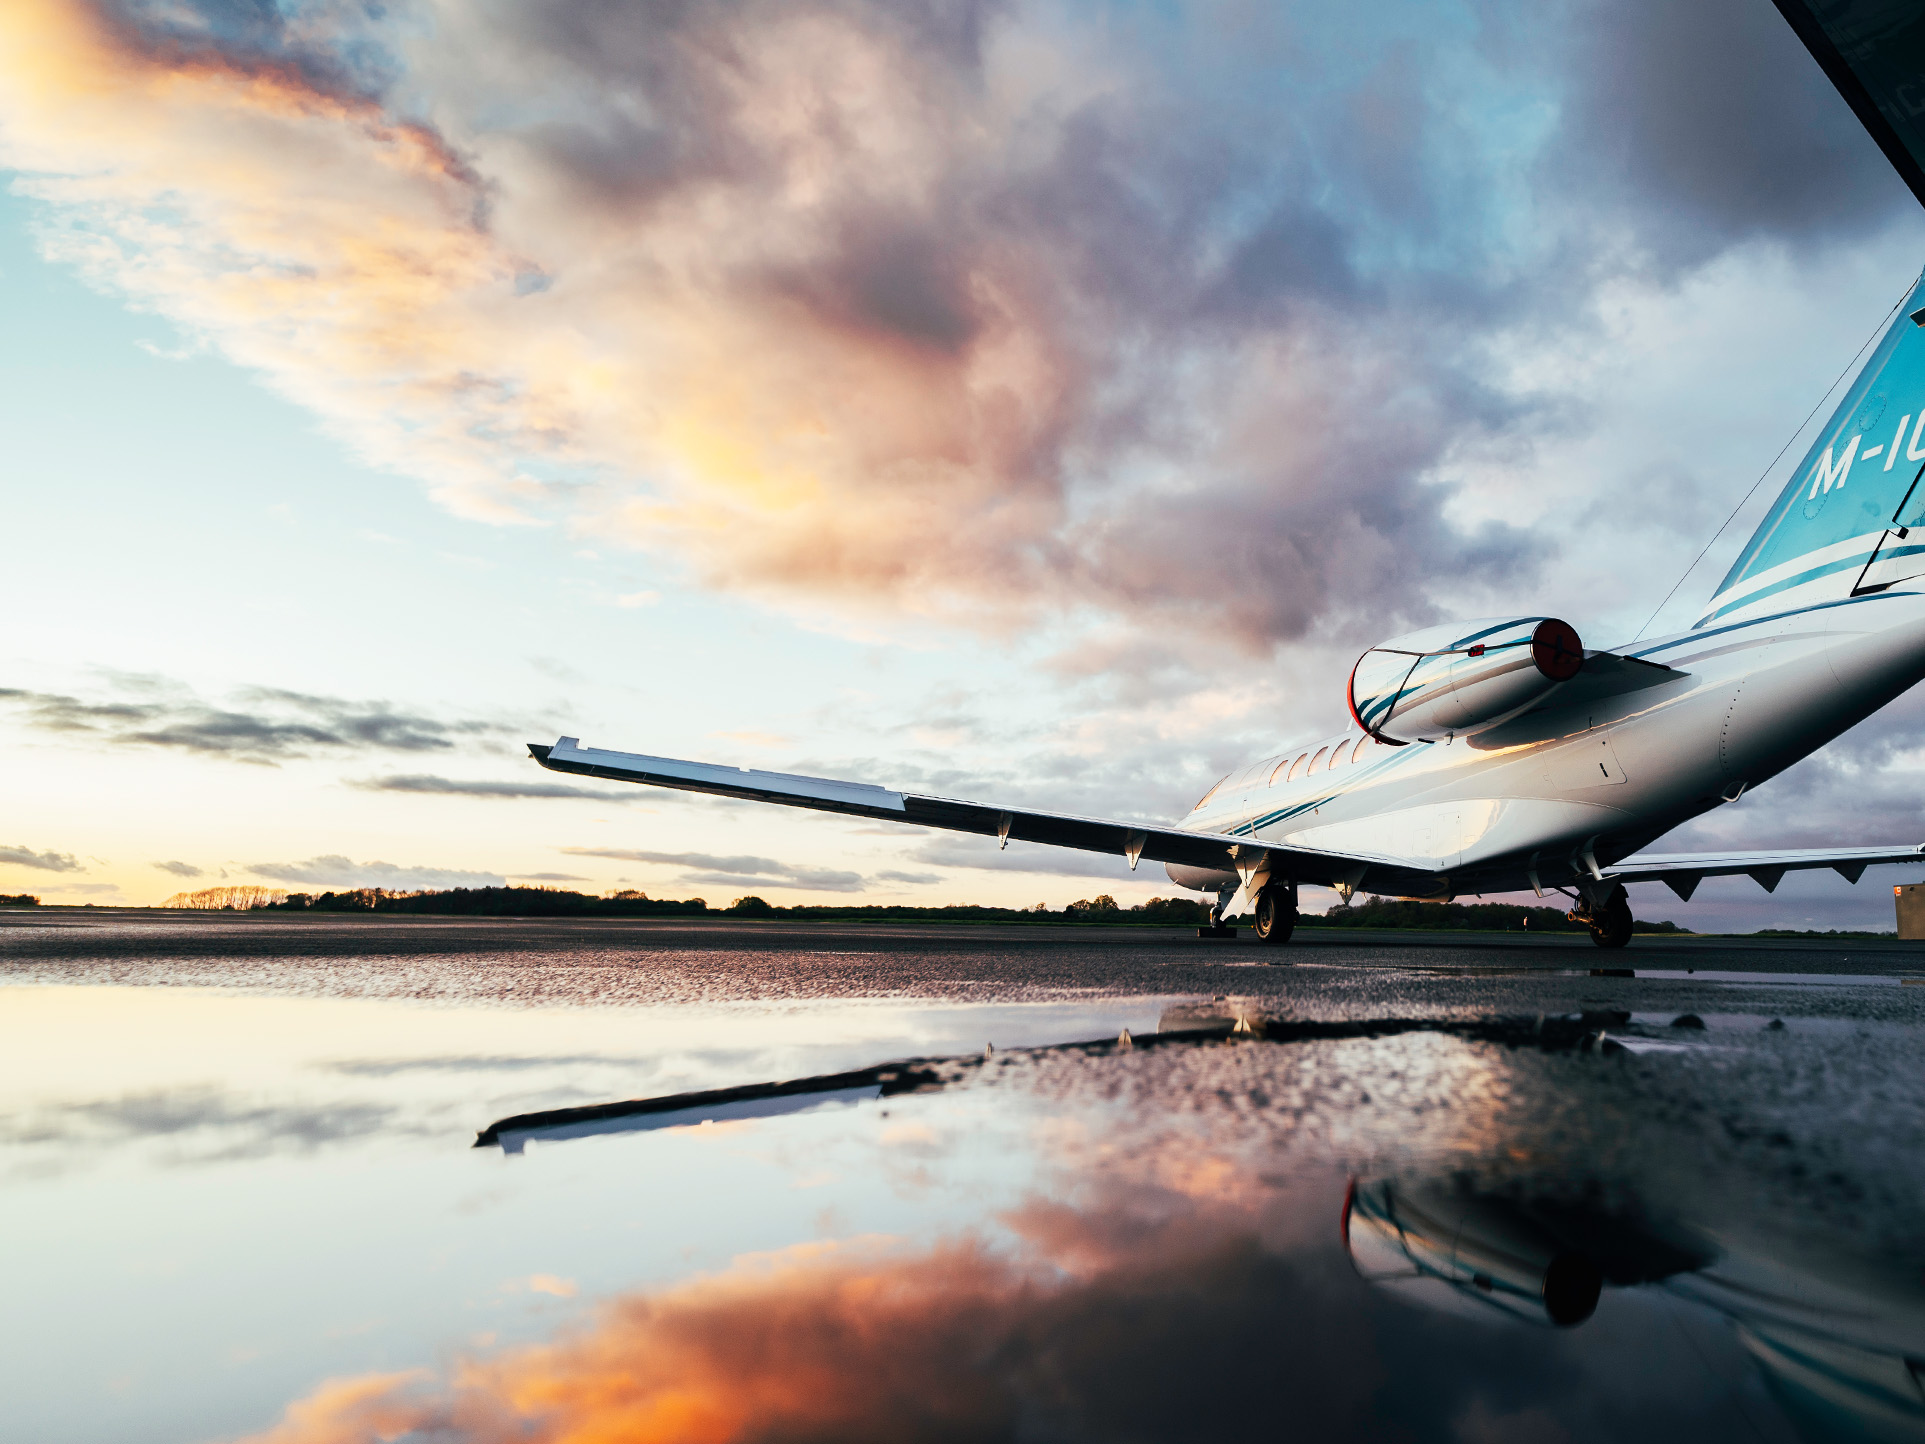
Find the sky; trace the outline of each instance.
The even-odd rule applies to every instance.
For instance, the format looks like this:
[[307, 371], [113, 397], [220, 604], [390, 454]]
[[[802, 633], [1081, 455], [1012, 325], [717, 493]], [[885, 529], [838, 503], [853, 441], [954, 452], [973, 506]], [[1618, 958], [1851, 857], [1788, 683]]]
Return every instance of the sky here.
[[[1508, 611], [1566, 616], [1592, 646], [1688, 624], [1791, 464], [1778, 456], [1925, 262], [1925, 216], [1766, 0], [1188, 5], [747, 0], [731, 7], [587, 0], [12, 0], [0, 10], [0, 464], [8, 546], [0, 578], [0, 887], [57, 902], [149, 903], [205, 885], [424, 887], [511, 881], [682, 897], [1024, 905], [1174, 894], [1161, 872], [1112, 860], [557, 777], [526, 761], [527, 741], [584, 743], [1122, 818], [1178, 818], [1230, 766], [1343, 725], [1342, 679], [1362, 649], [1418, 624]], [[1665, 849], [1907, 842], [1925, 835], [1925, 701], [1907, 697], [1765, 787], [1664, 840]], [[1706, 883], [1688, 907], [1655, 886], [1633, 892], [1638, 914], [1702, 928], [1891, 926], [1890, 885], [1925, 873], [1882, 868], [1855, 889], [1834, 876]]]

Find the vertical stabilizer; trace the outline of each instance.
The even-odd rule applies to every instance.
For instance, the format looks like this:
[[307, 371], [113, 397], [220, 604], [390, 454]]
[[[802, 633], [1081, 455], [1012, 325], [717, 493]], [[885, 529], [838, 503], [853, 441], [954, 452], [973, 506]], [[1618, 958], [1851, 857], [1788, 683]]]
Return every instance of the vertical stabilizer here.
[[1878, 590], [1925, 575], [1925, 455], [1925, 324], [1911, 319], [1925, 307], [1925, 276], [1921, 278], [1859, 374], [1694, 626], [1749, 617]]

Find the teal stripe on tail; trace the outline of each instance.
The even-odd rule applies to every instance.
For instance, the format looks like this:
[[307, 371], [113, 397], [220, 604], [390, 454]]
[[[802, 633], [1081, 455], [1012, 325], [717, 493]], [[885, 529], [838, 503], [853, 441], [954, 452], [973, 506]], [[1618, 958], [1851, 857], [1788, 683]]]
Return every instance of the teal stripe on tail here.
[[1771, 509], [1715, 593], [1696, 627], [1733, 614], [1851, 596], [1854, 589], [1888, 585], [1925, 572], [1925, 552], [1913, 549], [1925, 536], [1899, 536], [1925, 519], [1925, 485], [1915, 486], [1925, 468], [1925, 328], [1911, 317], [1925, 307], [1925, 275], [1920, 280]]

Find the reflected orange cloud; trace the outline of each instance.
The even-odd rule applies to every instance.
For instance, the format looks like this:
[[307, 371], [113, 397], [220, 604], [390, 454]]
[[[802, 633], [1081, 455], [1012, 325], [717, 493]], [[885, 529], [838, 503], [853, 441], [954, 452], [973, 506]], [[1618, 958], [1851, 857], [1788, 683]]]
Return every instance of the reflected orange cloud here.
[[689, 1444], [776, 1438], [866, 1440], [985, 1437], [1008, 1430], [1017, 1404], [999, 1365], [1027, 1313], [1022, 1303], [1039, 1288], [1019, 1269], [975, 1245], [961, 1244], [914, 1256], [894, 1256], [864, 1248], [809, 1248], [743, 1263], [724, 1275], [607, 1305], [594, 1327], [555, 1344], [469, 1361], [440, 1389], [427, 1388], [419, 1375], [388, 1375], [330, 1382], [290, 1408], [281, 1422], [248, 1444], [334, 1444], [395, 1438], [412, 1430], [482, 1444], [679, 1440]]
[[[814, 1243], [737, 1259], [725, 1272], [605, 1302], [587, 1323], [549, 1343], [469, 1356], [438, 1380], [421, 1373], [329, 1381], [289, 1408], [280, 1423], [240, 1444], [371, 1444], [413, 1434], [451, 1444], [744, 1444], [781, 1441], [995, 1440], [1016, 1437], [1167, 1437], [1187, 1435], [1206, 1417], [1234, 1429], [1266, 1414], [1285, 1375], [1298, 1380], [1292, 1406], [1305, 1421], [1369, 1423], [1373, 1392], [1386, 1376], [1355, 1306], [1374, 1302], [1336, 1250], [1334, 1226], [1318, 1230], [1316, 1258], [1291, 1258], [1260, 1243], [1260, 1209], [1145, 1189], [1138, 1179], [1087, 1179], [1088, 1205], [1037, 1197], [1008, 1215], [1002, 1243], [971, 1234], [916, 1248], [880, 1236]], [[1302, 1179], [1310, 1211], [1333, 1226], [1343, 1197], [1342, 1175]]]
[[433, 1409], [412, 1396], [426, 1379], [424, 1374], [412, 1372], [369, 1375], [326, 1382], [305, 1398], [290, 1405], [280, 1423], [265, 1433], [252, 1436], [254, 1444], [365, 1444], [396, 1439], [410, 1431], [434, 1425]]

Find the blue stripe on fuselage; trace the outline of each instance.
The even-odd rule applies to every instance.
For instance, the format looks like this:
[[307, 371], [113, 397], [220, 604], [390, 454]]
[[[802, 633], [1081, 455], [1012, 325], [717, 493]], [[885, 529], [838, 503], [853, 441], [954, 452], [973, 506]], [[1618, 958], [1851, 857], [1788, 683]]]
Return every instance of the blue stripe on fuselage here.
[[1660, 642], [1623, 655], [1642, 658], [1677, 647], [1697, 644], [1708, 638], [1796, 616], [1843, 606], [1887, 600], [1899, 596], [1916, 596], [1916, 592], [1908, 590], [1881, 592], [1827, 601], [1705, 630], [1695, 630], [1670, 640]]

